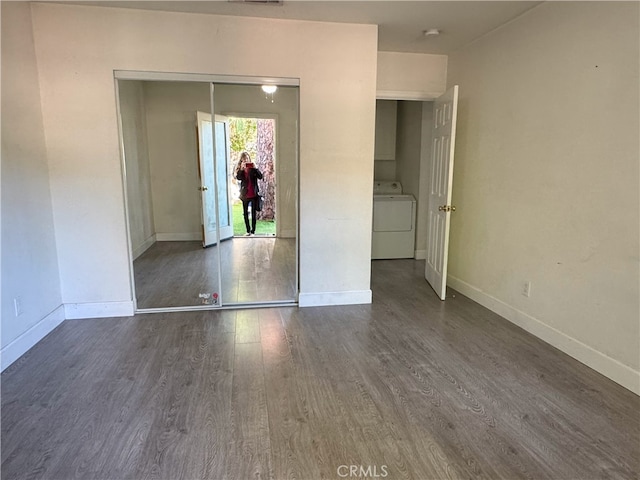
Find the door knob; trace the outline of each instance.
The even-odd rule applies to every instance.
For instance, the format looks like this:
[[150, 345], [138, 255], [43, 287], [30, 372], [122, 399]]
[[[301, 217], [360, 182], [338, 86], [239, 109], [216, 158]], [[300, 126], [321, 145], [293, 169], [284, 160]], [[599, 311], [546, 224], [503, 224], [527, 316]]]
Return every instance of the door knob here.
[[204, 186], [200, 187], [199, 186], [198, 190], [203, 191], [207, 191], [208, 189], [208, 187]]
[[438, 209], [439, 211], [450, 212], [454, 212], [456, 211], [456, 207], [454, 206], [442, 205], [444, 206], [439, 206]]

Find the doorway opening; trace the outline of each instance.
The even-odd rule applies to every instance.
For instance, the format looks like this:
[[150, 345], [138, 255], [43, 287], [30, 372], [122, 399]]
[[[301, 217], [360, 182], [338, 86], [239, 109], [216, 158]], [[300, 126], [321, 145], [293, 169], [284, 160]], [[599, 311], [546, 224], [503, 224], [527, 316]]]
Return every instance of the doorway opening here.
[[[452, 200], [453, 170], [457, 115], [458, 85], [436, 98], [379, 98], [376, 104], [376, 135], [374, 157], [374, 199], [372, 243], [372, 259], [405, 258], [425, 259], [425, 278], [441, 300], [445, 300], [448, 257], [448, 249], [451, 215], [455, 210]], [[417, 210], [415, 225], [411, 220], [412, 211]], [[414, 201], [415, 209], [412, 208], [410, 199]]]
[[[228, 177], [228, 186], [231, 196], [233, 224], [233, 234], [236, 238], [245, 236], [246, 228], [244, 218], [243, 204], [240, 195], [240, 183], [237, 177], [240, 158], [245, 151], [263, 177], [257, 182], [261, 199], [261, 209], [257, 213], [255, 236], [270, 237], [275, 237], [277, 232], [276, 199], [276, 151], [276, 120], [272, 118], [241, 117], [229, 116], [229, 150], [230, 148], [228, 171], [232, 173]], [[252, 214], [253, 204], [249, 204], [248, 216]]]

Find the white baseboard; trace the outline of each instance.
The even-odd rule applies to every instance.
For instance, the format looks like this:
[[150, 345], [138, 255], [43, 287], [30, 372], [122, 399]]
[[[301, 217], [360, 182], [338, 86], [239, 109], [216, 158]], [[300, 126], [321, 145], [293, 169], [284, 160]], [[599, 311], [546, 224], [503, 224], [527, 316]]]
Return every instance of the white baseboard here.
[[202, 241], [202, 232], [187, 232], [185, 233], [156, 233], [156, 241]]
[[426, 258], [426, 250], [415, 250], [415, 259], [418, 260], [425, 260]]
[[299, 307], [323, 306], [340, 305], [365, 304], [370, 304], [372, 301], [372, 293], [370, 289], [368, 290], [337, 292], [300, 293], [298, 303]]
[[25, 353], [35, 345], [65, 320], [65, 310], [62, 304], [52, 312], [0, 350], [0, 357], [1, 371], [3, 371]]
[[541, 339], [638, 395], [640, 395], [640, 372], [637, 371], [550, 326], [535, 318], [497, 299], [475, 287], [455, 277], [448, 276], [447, 284], [454, 289]]
[[134, 306], [132, 301], [124, 302], [87, 303], [73, 304], [69, 303], [64, 305], [65, 315], [66, 319], [79, 319], [98, 318], [119, 317], [134, 316]]
[[283, 229], [279, 231], [277, 236], [280, 238], [295, 238], [296, 236], [296, 230], [294, 229]]
[[139, 246], [133, 250], [133, 257], [134, 261], [136, 259], [152, 246], [157, 240], [156, 239], [156, 235], [154, 234], [149, 237]]

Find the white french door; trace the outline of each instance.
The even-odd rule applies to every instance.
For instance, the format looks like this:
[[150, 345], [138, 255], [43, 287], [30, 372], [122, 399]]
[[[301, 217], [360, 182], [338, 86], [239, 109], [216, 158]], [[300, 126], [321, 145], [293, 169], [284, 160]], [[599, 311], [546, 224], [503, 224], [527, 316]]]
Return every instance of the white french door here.
[[224, 240], [233, 236], [232, 211], [228, 191], [228, 165], [229, 145], [228, 122], [226, 117], [215, 115], [215, 132], [212, 128], [212, 119], [211, 114], [198, 111], [197, 119], [200, 183], [203, 238], [203, 246], [208, 247], [217, 243], [217, 224], [219, 219], [220, 239]]
[[198, 152], [200, 183], [199, 189], [201, 193], [202, 233], [203, 246], [205, 247], [213, 245], [217, 243], [217, 226], [215, 184], [215, 176], [213, 156], [213, 133], [210, 114], [202, 112], [197, 112]]
[[225, 240], [233, 237], [232, 204], [229, 189], [229, 164], [230, 152], [229, 129], [229, 122], [228, 117], [215, 114], [215, 161], [218, 187], [217, 188], [217, 196], [219, 204], [219, 209], [218, 214], [220, 226], [220, 239]]
[[426, 279], [438, 295], [441, 300], [445, 300], [448, 258], [448, 250], [451, 214], [456, 209], [451, 205], [457, 112], [458, 94], [457, 84], [446, 92], [434, 102], [433, 121], [432, 158], [429, 193], [427, 254], [425, 272]]

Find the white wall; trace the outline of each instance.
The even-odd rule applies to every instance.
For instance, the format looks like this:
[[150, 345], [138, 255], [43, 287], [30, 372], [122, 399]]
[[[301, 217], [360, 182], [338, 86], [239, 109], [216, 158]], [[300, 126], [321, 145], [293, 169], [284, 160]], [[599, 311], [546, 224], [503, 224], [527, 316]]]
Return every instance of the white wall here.
[[154, 224], [150, 166], [148, 148], [146, 120], [146, 112], [143, 81], [119, 81], [119, 92], [124, 154], [126, 167], [129, 226], [132, 249], [134, 260], [155, 242], [155, 224]]
[[[460, 84], [459, 124], [453, 194], [457, 211], [452, 217], [450, 260], [450, 284], [633, 391], [640, 394], [639, 253], [639, 4], [635, 2], [545, 2], [520, 18], [449, 57], [449, 84]], [[525, 280], [533, 282], [529, 299], [521, 294]]]
[[[114, 94], [113, 70], [134, 70], [300, 78], [300, 301], [301, 305], [370, 302], [370, 251], [362, 245], [371, 245], [371, 217], [361, 212], [371, 210], [372, 195], [377, 26], [338, 24], [143, 11], [87, 6], [33, 4], [32, 10], [52, 191], [62, 286], [63, 302], [85, 304], [85, 312], [93, 307], [103, 315], [126, 314], [132, 305]], [[265, 54], [264, 44], [268, 44], [273, 55]]]
[[[2, 294], [1, 323], [2, 369], [6, 367], [64, 319], [61, 296], [45, 140], [38, 82], [38, 75], [31, 26], [31, 17], [28, 3], [2, 2], [1, 58], [2, 62], [2, 99], [1, 103], [2, 121], [1, 211], [2, 217]], [[23, 312], [19, 317], [15, 315], [14, 298], [21, 298]]]

